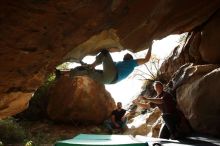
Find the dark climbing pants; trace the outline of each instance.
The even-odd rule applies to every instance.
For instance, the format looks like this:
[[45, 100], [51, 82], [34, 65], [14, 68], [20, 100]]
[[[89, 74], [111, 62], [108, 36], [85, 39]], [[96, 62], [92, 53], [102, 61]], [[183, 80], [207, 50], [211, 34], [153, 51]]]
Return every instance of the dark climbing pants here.
[[158, 137], [163, 138], [167, 138], [167, 140], [170, 136], [171, 135], [175, 137], [177, 133], [177, 125], [179, 124], [179, 120], [180, 120], [178, 115], [176, 114], [163, 114], [162, 117], [165, 123], [165, 124], [162, 128], [161, 133], [160, 131], [160, 136]]
[[72, 77], [75, 76], [81, 76], [85, 75], [91, 77], [93, 79], [105, 84], [111, 84], [115, 79], [117, 75], [117, 69], [114, 62], [113, 62], [112, 58], [110, 54], [107, 50], [103, 49], [96, 57], [96, 62], [99, 64], [103, 63], [103, 70], [99, 71], [94, 70], [90, 69], [86, 70], [71, 70], [71, 73], [70, 73]]
[[169, 139], [171, 135], [167, 126], [165, 125], [167, 124], [163, 124], [161, 127], [160, 133], [159, 134], [159, 138], [168, 139]]

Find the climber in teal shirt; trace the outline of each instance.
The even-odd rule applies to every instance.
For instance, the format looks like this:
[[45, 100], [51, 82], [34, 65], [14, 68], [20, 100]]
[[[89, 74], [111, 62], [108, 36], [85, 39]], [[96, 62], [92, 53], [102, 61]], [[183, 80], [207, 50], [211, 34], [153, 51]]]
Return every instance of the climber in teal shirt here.
[[[150, 46], [146, 55], [145, 58], [135, 59], [134, 60], [132, 55], [128, 53], [124, 55], [123, 60], [124, 61], [115, 62], [113, 61], [111, 56], [108, 50], [106, 49], [102, 49], [102, 51], [96, 56], [96, 60], [92, 64], [88, 65], [90, 69], [71, 69], [70, 72], [70, 77], [81, 76], [85, 75], [91, 77], [91, 78], [104, 84], [113, 84], [118, 82], [124, 79], [130, 75], [133, 71], [135, 67], [143, 64], [148, 62], [150, 60], [151, 54], [152, 44], [150, 44]], [[95, 69], [95, 67], [102, 63], [103, 65], [103, 70], [99, 70]]]
[[117, 69], [117, 77], [115, 81], [116, 82], [118, 82], [124, 79], [131, 74], [136, 66], [138, 66], [137, 60], [132, 59], [130, 60], [123, 61], [117, 62], [116, 61], [115, 65]]

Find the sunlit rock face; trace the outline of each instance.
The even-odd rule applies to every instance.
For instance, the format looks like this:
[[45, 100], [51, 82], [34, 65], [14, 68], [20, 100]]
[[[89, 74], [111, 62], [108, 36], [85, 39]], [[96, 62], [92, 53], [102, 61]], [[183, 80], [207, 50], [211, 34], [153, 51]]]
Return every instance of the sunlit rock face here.
[[194, 77], [200, 78], [201, 76], [199, 75], [203, 75], [208, 73], [217, 68], [218, 68], [219, 65], [208, 64], [204, 65], [196, 65], [192, 63], [187, 63], [189, 64], [186, 64], [180, 67], [173, 75], [171, 80], [169, 81], [172, 82], [172, 89], [175, 90], [183, 84], [187, 82], [193, 77], [196, 78]]
[[156, 107], [153, 111], [153, 113], [146, 119], [146, 123], [148, 126], [151, 125], [151, 129], [149, 133], [148, 132], [148, 136], [155, 137], [159, 137], [159, 134], [162, 123], [162, 120], [161, 113], [158, 107]]
[[162, 117], [158, 118], [157, 120], [153, 125], [151, 129], [151, 133], [148, 134], [148, 136], [157, 138], [158, 137], [159, 137], [161, 126], [162, 128], [162, 124], [164, 124], [163, 119], [162, 121]]
[[220, 81], [220, 71], [219, 66], [215, 65], [199, 65], [197, 66], [189, 65], [177, 73], [174, 79], [174, 86], [176, 86], [176, 96], [178, 104], [180, 108], [183, 112], [186, 117], [189, 121], [191, 126], [196, 132], [208, 134], [216, 136], [220, 136], [220, 124], [219, 126], [220, 120], [219, 112], [220, 110], [219, 87]]
[[[0, 74], [0, 97], [9, 98], [17, 93], [32, 94], [43, 81], [48, 73], [54, 71], [55, 66], [59, 64], [66, 59], [79, 59], [88, 54], [94, 54], [104, 47], [118, 47], [118, 50], [127, 48], [135, 52], [143, 49], [148, 46], [150, 40], [162, 38], [170, 34], [179, 33], [189, 31], [206, 21], [219, 7], [220, 0], [214, 0], [211, 2], [208, 0], [183, 0], [179, 1], [173, 0], [168, 1], [140, 0], [131, 1], [117, 0], [85, 0], [65, 1], [55, 0], [51, 1], [45, 0], [29, 0], [15, 1], [1, 0], [0, 5], [0, 55], [1, 53], [0, 62], [1, 69]], [[4, 100], [2, 105], [10, 105], [10, 100]], [[15, 95], [14, 100], [18, 99]], [[3, 109], [1, 105], [0, 108]]]
[[[144, 116], [140, 115], [134, 118], [132, 122], [129, 122], [129, 126], [132, 126], [123, 134], [140, 135], [147, 135], [153, 137], [158, 137], [161, 125], [161, 119], [160, 117], [161, 113], [159, 109], [160, 108], [154, 108], [153, 111]], [[137, 126], [135, 126], [135, 122], [138, 122], [143, 124], [141, 124]]]
[[94, 124], [99, 124], [101, 123], [110, 116], [110, 114], [115, 107], [115, 103], [111, 96], [105, 89], [104, 85], [97, 82], [85, 76], [81, 76], [72, 78], [67, 77], [63, 77], [57, 80], [53, 87], [50, 89], [48, 107], [47, 106], [48, 115], [52, 120], [70, 123], [80, 122], [81, 123]]
[[145, 135], [150, 132], [152, 126], [150, 125], [148, 125], [144, 123], [145, 124], [142, 124], [137, 127], [133, 127], [129, 128], [126, 132], [123, 133], [126, 135], [135, 135], [133, 136], [138, 135]]

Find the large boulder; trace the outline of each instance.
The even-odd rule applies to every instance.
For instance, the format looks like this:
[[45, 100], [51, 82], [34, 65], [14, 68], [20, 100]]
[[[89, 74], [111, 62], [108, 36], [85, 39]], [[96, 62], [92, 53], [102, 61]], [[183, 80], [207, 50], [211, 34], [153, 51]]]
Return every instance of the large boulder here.
[[186, 74], [186, 76], [181, 78], [180, 79], [181, 84], [178, 84], [176, 91], [176, 95], [178, 104], [180, 108], [183, 112], [186, 117], [189, 121], [191, 125], [194, 130], [201, 133], [210, 134], [216, 136], [220, 136], [220, 124], [219, 126], [220, 120], [219, 112], [220, 110], [220, 100], [218, 91], [220, 86], [220, 68], [216, 65], [199, 65], [197, 66], [191, 66], [186, 69], [181, 75]]
[[47, 111], [49, 116], [52, 120], [71, 123], [79, 122], [82, 123], [90, 123], [97, 124], [101, 123], [110, 116], [110, 114], [115, 107], [115, 103], [109, 92], [106, 91], [104, 85], [97, 82], [88, 77], [84, 76], [79, 76], [72, 78], [66, 77], [62, 77], [56, 81], [53, 87], [51, 87], [49, 95], [49, 99]]

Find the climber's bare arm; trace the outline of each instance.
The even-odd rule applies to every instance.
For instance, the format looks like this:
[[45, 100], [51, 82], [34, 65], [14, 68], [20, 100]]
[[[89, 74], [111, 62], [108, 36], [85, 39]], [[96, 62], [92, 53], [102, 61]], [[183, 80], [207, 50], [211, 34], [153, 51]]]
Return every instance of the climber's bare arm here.
[[138, 59], [136, 60], [138, 65], [141, 65], [146, 63], [150, 60], [152, 47], [152, 41], [150, 45], [150, 46], [146, 55], [145, 58]]

